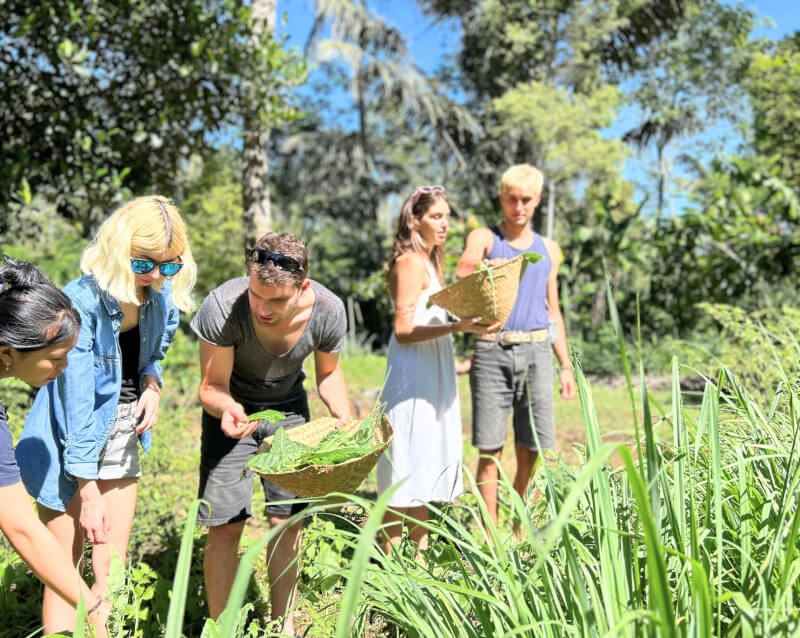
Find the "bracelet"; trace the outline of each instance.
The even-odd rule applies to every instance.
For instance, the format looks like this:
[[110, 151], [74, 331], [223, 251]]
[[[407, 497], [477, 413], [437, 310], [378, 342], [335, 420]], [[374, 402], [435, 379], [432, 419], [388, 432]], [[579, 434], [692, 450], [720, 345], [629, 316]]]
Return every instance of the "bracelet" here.
[[93, 613], [97, 611], [104, 601], [104, 598], [100, 597], [97, 602], [93, 605], [91, 609], [88, 609], [86, 613], [88, 615], [86, 616], [91, 616]]

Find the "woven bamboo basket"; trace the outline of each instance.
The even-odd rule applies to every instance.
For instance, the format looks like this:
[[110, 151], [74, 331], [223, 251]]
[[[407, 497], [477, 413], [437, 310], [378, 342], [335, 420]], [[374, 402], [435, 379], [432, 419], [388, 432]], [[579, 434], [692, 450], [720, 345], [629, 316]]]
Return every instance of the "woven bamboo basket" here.
[[461, 279], [430, 296], [430, 301], [462, 319], [470, 317], [481, 316], [480, 325], [489, 325], [497, 321], [504, 325], [516, 301], [520, 281], [528, 262], [520, 255], [492, 268], [494, 287], [487, 271], [477, 271]]
[[[301, 498], [321, 497], [333, 492], [353, 493], [367, 476], [391, 441], [394, 432], [386, 415], [382, 415], [381, 421], [375, 431], [374, 444], [381, 446], [366, 455], [335, 465], [313, 465], [297, 470], [280, 473], [257, 473], [264, 478], [269, 480]], [[324, 417], [285, 431], [292, 440], [309, 445], [315, 446], [325, 434], [334, 427], [338, 420], [330, 417]], [[352, 434], [362, 422], [356, 419], [345, 424], [343, 429]], [[264, 439], [258, 449], [258, 453], [268, 451], [273, 439], [271, 436]]]

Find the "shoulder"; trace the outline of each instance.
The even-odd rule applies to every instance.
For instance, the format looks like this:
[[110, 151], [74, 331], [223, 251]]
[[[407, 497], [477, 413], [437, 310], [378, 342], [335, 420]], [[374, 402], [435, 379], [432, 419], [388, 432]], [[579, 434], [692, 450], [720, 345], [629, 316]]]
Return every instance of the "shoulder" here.
[[426, 269], [425, 259], [418, 253], [409, 251], [399, 255], [395, 261], [394, 268], [406, 272], [418, 272], [423, 273]]
[[63, 292], [73, 300], [79, 300], [83, 302], [87, 302], [98, 301], [100, 297], [101, 291], [96, 281], [92, 275], [86, 275], [68, 282], [63, 288]]
[[552, 263], [556, 266], [561, 263], [562, 259], [562, 252], [560, 247], [558, 243], [554, 240], [550, 238], [542, 236], [542, 240], [550, 258]]
[[211, 290], [203, 301], [201, 307], [216, 306], [226, 311], [230, 311], [238, 300], [248, 291], [249, 280], [246, 276], [226, 281], [215, 289]]
[[322, 284], [313, 279], [309, 279], [310, 286], [314, 291], [320, 309], [329, 312], [332, 310], [344, 312], [344, 304], [341, 298], [335, 294]]
[[495, 234], [490, 227], [480, 227], [470, 231], [467, 237], [467, 242], [478, 244], [486, 244], [490, 245], [493, 243]]
[[102, 301], [103, 292], [99, 287], [96, 281], [92, 275], [85, 275], [77, 279], [74, 279], [64, 286], [63, 291], [70, 299], [78, 312], [84, 315], [97, 315], [101, 310], [106, 312]]

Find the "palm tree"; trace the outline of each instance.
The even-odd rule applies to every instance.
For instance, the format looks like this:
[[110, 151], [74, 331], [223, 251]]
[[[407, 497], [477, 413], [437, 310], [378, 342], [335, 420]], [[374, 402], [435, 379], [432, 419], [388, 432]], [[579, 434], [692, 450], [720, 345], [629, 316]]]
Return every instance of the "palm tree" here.
[[[272, 227], [269, 186], [269, 166], [268, 147], [270, 135], [270, 127], [260, 115], [261, 105], [245, 105], [243, 134], [243, 167], [242, 184], [244, 236], [245, 246], [251, 246], [257, 238]], [[251, 0], [251, 43], [254, 49], [260, 45], [265, 33], [273, 33], [276, 20], [276, 0]], [[259, 82], [259, 77], [252, 77], [249, 81]]]

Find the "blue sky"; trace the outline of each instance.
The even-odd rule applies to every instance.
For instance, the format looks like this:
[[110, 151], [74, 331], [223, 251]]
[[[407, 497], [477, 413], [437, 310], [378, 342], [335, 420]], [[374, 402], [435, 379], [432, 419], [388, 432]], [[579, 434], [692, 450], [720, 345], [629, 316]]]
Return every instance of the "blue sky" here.
[[[410, 51], [421, 68], [429, 73], [435, 70], [445, 55], [457, 52], [460, 44], [459, 24], [456, 20], [435, 21], [431, 17], [423, 15], [414, 0], [367, 0], [370, 9], [404, 34]], [[763, 37], [776, 40], [788, 34], [800, 29], [800, 0], [743, 0], [742, 4], [767, 22], [754, 31], [754, 37]], [[286, 24], [278, 27], [278, 33], [288, 34], [290, 46], [304, 47], [312, 25], [314, 0], [278, 0], [277, 6], [279, 21], [285, 16]], [[643, 196], [645, 189], [649, 190], [647, 175], [654, 165], [654, 159], [647, 150], [640, 154], [634, 154], [627, 160], [623, 173], [625, 177], [637, 184], [639, 197]], [[609, 131], [615, 136], [636, 126], [638, 122], [635, 109], [623, 108]], [[674, 192], [671, 201], [673, 206], [680, 209], [687, 202], [680, 194]], [[732, 150], [737, 142], [734, 134], [724, 148]], [[673, 158], [687, 149], [677, 145], [673, 150]], [[725, 132], [715, 131], [706, 135], [718, 137]], [[692, 144], [690, 140], [685, 143], [687, 148]], [[722, 0], [728, 4], [737, 4], [731, 1]]]
[[[434, 69], [443, 55], [457, 50], [459, 43], [458, 25], [451, 21], [436, 23], [430, 18], [423, 15], [414, 0], [368, 0], [368, 6], [375, 12], [406, 35], [408, 46], [420, 66], [427, 71]], [[754, 11], [761, 18], [771, 18], [775, 26], [761, 26], [754, 35], [777, 39], [800, 28], [800, 0], [745, 0], [743, 6]], [[287, 25], [281, 32], [290, 34], [290, 44], [302, 47], [311, 28], [314, 0], [279, 0], [277, 6], [279, 17], [285, 14], [288, 18]]]

